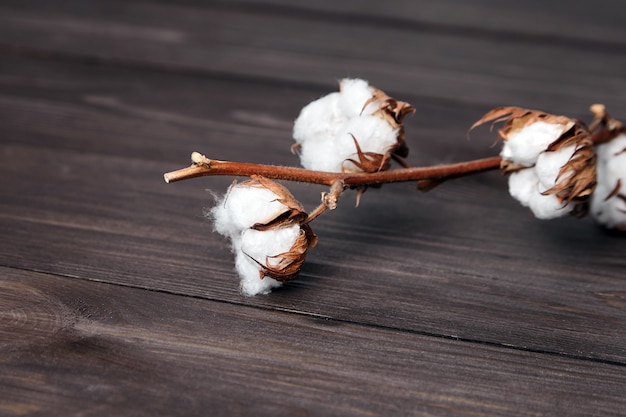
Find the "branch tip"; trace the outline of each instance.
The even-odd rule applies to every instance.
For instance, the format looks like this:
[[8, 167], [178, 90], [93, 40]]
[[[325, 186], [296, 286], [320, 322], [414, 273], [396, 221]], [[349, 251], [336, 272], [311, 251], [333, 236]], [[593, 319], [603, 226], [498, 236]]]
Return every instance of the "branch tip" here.
[[191, 160], [193, 164], [198, 165], [204, 165], [208, 167], [210, 167], [211, 162], [212, 161], [202, 154], [198, 152], [194, 151], [191, 155]]

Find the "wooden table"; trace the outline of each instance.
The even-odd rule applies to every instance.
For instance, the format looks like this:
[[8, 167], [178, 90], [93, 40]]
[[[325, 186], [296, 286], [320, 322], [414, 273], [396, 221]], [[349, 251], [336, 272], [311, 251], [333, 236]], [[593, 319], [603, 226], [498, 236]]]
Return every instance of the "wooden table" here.
[[[626, 117], [626, 10], [620, 1], [573, 2], [415, 1], [376, 2], [265, 0], [227, 1], [3, 0], [0, 9], [0, 416], [398, 416], [403, 415], [626, 416], [626, 237], [600, 228], [591, 218], [539, 221], [508, 195], [506, 179], [496, 171], [450, 181], [427, 193], [419, 193], [413, 184], [395, 184], [368, 191], [355, 209], [353, 192], [345, 194], [337, 209], [313, 222], [320, 244], [310, 252], [299, 279], [266, 296], [245, 297], [240, 294], [228, 243], [202, 215], [233, 180], [215, 176], [165, 185], [162, 174], [187, 165], [192, 150], [220, 159], [298, 166], [298, 158], [290, 153], [292, 121], [307, 102], [334, 90], [341, 77], [360, 77], [415, 106], [418, 112], [405, 121], [412, 166], [462, 161], [496, 155], [495, 134], [481, 128], [467, 140], [466, 129], [491, 107], [516, 104], [589, 120], [588, 105], [602, 101], [616, 118]], [[308, 210], [316, 206], [324, 186], [287, 184]]]

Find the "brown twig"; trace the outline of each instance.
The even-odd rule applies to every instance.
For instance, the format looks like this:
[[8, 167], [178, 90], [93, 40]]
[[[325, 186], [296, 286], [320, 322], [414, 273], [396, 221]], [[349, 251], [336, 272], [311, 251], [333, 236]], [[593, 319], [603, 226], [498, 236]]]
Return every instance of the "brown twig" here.
[[323, 192], [320, 205], [310, 213], [304, 222], [308, 224], [322, 214], [327, 210], [334, 210], [341, 195], [345, 188], [344, 184], [340, 179], [331, 185], [329, 192]]
[[[191, 156], [192, 162], [191, 166], [164, 174], [164, 178], [167, 183], [203, 176], [248, 176], [257, 175], [272, 179], [318, 184], [337, 187], [340, 183], [343, 189], [364, 187], [396, 182], [408, 182], [417, 181], [419, 189], [426, 191], [446, 180], [472, 174], [501, 168], [502, 158], [497, 156], [451, 164], [397, 169], [381, 171], [373, 173], [338, 173], [310, 170], [301, 168], [214, 160], [207, 158], [198, 152], [193, 152]], [[599, 128], [592, 135], [592, 141], [597, 145], [615, 137], [622, 129], [611, 130], [606, 128]], [[322, 203], [321, 208], [322, 212], [328, 208]], [[339, 196], [340, 192], [332, 195]]]
[[[191, 158], [193, 162], [191, 166], [164, 174], [164, 178], [167, 183], [203, 176], [247, 176], [258, 175], [272, 179], [309, 183], [331, 186], [340, 182], [344, 188], [354, 188], [387, 183], [417, 181], [420, 189], [427, 190], [446, 180], [480, 172], [497, 169], [501, 167], [502, 158], [498, 156], [452, 164], [396, 169], [370, 173], [339, 173], [309, 170], [301, 168], [215, 160], [210, 159], [197, 152], [193, 152]], [[597, 145], [615, 137], [622, 129], [614, 131], [605, 128], [598, 130], [592, 134], [592, 141]]]
[[258, 175], [272, 179], [310, 183], [330, 186], [339, 181], [343, 184], [344, 188], [348, 188], [397, 182], [407, 182], [427, 179], [441, 181], [466, 175], [500, 168], [501, 159], [499, 156], [452, 164], [398, 169], [369, 173], [337, 173], [309, 170], [300, 168], [213, 160], [195, 152], [192, 155], [192, 165], [186, 168], [166, 173], [164, 178], [167, 183], [203, 176], [245, 176]]

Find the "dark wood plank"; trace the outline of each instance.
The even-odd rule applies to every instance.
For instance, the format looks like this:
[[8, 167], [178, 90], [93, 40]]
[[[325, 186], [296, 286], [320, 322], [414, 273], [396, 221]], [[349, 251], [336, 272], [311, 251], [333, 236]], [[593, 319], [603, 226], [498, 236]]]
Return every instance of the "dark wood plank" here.
[[[4, 43], [22, 53], [44, 52], [72, 58], [181, 71], [198, 72], [331, 86], [335, 80], [344, 76], [359, 76], [392, 90], [420, 96], [425, 100], [434, 97], [480, 104], [485, 107], [514, 104], [545, 109], [554, 112], [583, 114], [592, 102], [604, 102], [619, 113], [624, 111], [626, 83], [621, 70], [626, 64], [626, 53], [614, 40], [606, 51], [599, 47], [565, 48], [561, 44], [538, 39], [519, 42], [509, 36], [476, 36], [428, 30], [415, 31], [405, 27], [363, 25], [357, 20], [336, 20], [314, 19], [307, 13], [279, 15], [219, 7], [133, 2], [64, 0], [48, 5], [42, 2], [7, 2], [0, 5], [0, 37]], [[619, 39], [623, 39], [622, 25], [607, 17], [606, 10], [600, 7], [591, 16], [595, 27], [604, 27], [599, 36], [615, 30]], [[480, 14], [494, 5], [485, 2], [475, 13]], [[584, 34], [573, 19], [574, 32]], [[565, 11], [559, 21], [566, 20], [569, 15]], [[420, 8], [414, 7], [413, 14], [419, 13]], [[513, 16], [518, 10], [508, 9]], [[528, 20], [533, 12], [525, 12]]]
[[[397, 0], [385, 2], [367, 1], [342, 1], [322, 0], [314, 2], [303, 0], [230, 0], [214, 2], [221, 8], [276, 15], [285, 14], [296, 16], [306, 15], [308, 19], [320, 19], [349, 21], [371, 26], [389, 25], [417, 31], [428, 31], [474, 37], [505, 38], [510, 41], [555, 43], [563, 47], [583, 48], [587, 47], [612, 48], [623, 51], [626, 32], [622, 24], [626, 15], [620, 0], [602, 0], [594, 3], [593, 7], [580, 3], [547, 2], [539, 0], [532, 0], [521, 2], [503, 2], [495, 0], [485, 0], [469, 2], [458, 0], [443, 0], [435, 2], [418, 2], [410, 0]], [[177, 4], [186, 3], [198, 7], [207, 3], [200, 0], [185, 0]]]
[[[214, 152], [219, 158], [288, 164], [296, 163], [289, 151], [289, 121], [314, 92], [269, 85], [58, 62], [47, 62], [5, 59], [1, 64], [0, 119], [3, 129], [0, 175], [0, 231], [0, 265], [194, 296], [389, 328], [617, 363], [626, 361], [625, 241], [594, 226], [590, 220], [537, 221], [507, 196], [505, 181], [497, 172], [454, 181], [426, 194], [416, 194], [412, 185], [394, 185], [366, 193], [360, 208], [352, 208], [351, 196], [346, 196], [339, 209], [313, 224], [321, 242], [309, 256], [300, 279], [268, 297], [242, 298], [238, 292], [227, 242], [211, 232], [211, 226], [201, 218], [202, 208], [212, 204], [207, 188], [222, 193], [231, 179], [212, 178], [167, 185], [162, 182], [162, 172], [181, 166], [191, 150]], [[415, 143], [416, 160], [429, 163], [490, 155], [486, 140], [465, 141], [465, 130], [476, 109], [434, 102], [425, 104], [417, 126], [409, 127], [409, 137], [428, 138]], [[295, 184], [289, 187], [308, 208], [316, 205], [321, 188]]]
[[7, 416], [31, 415], [148, 416], [168, 414], [174, 416], [363, 416], [368, 415], [513, 416], [562, 415], [575, 416], [620, 416], [626, 406], [626, 376], [624, 367], [430, 337], [330, 320], [196, 299], [9, 269], [0, 267], [0, 413]]

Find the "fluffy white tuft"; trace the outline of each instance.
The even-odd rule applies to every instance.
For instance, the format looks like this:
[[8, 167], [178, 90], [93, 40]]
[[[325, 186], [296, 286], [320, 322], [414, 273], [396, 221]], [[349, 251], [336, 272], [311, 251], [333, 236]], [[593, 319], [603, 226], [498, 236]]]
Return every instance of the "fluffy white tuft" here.
[[348, 118], [356, 117], [362, 114], [371, 114], [379, 108], [374, 103], [364, 108], [365, 103], [372, 97], [374, 91], [372, 87], [370, 87], [367, 81], [360, 79], [345, 79], [341, 81], [341, 90], [339, 102], [339, 106], [342, 113]]
[[505, 142], [500, 155], [505, 159], [513, 162], [517, 164], [529, 167], [534, 165], [540, 153], [544, 151], [549, 145], [561, 136], [565, 127], [563, 124], [548, 123], [541, 121], [537, 121], [517, 131], [511, 132]]
[[509, 192], [512, 197], [519, 201], [522, 206], [527, 207], [529, 206], [533, 195], [537, 193], [538, 177], [533, 169], [524, 169], [511, 173], [508, 179], [509, 188]]
[[[626, 202], [623, 196], [626, 195], [626, 134], [622, 134], [609, 142], [596, 147], [597, 163], [597, 185], [591, 199], [591, 213], [598, 222], [610, 228], [619, 227], [623, 228], [626, 227]], [[616, 188], [621, 185], [619, 192], [615, 193]]]
[[235, 266], [240, 279], [240, 289], [243, 295], [247, 296], [251, 296], [270, 293], [272, 289], [282, 286], [280, 282], [270, 277], [265, 277], [261, 278], [259, 265], [254, 262], [245, 254], [240, 250], [236, 251]]
[[280, 255], [290, 250], [301, 233], [300, 225], [296, 224], [295, 225], [262, 231], [251, 229], [244, 231], [242, 235], [242, 251], [252, 259], [264, 265], [276, 266], [283, 259]]
[[244, 295], [250, 296], [269, 293], [274, 288], [281, 286], [280, 282], [270, 277], [263, 277], [261, 265], [277, 266], [284, 259], [281, 255], [287, 252], [291, 249], [301, 232], [300, 226], [296, 224], [289, 227], [285, 227], [263, 231], [248, 229], [241, 233], [241, 238], [236, 249], [236, 267], [241, 279], [241, 289]]
[[524, 206], [529, 207], [535, 217], [539, 219], [551, 219], [563, 216], [571, 212], [573, 207], [553, 194], [545, 195], [543, 193], [573, 174], [568, 171], [559, 177], [560, 169], [569, 161], [575, 150], [575, 146], [568, 146], [557, 151], [540, 153], [536, 159], [536, 166], [513, 172], [509, 177], [509, 193]]
[[566, 204], [566, 202], [560, 201], [556, 195], [544, 195], [538, 192], [532, 196], [532, 197], [528, 206], [536, 218], [546, 220], [561, 217], [571, 212], [574, 206]]
[[325, 138], [333, 138], [337, 131], [338, 127], [348, 120], [348, 116], [340, 109], [339, 104], [341, 93], [334, 92], [310, 103], [303, 108], [294, 123], [293, 132], [293, 137], [297, 143], [302, 144], [314, 140], [320, 141]]
[[539, 219], [551, 219], [563, 216], [571, 211], [572, 207], [562, 202], [554, 195], [543, 195], [541, 189], [539, 178], [536, 173], [532, 168], [528, 168], [512, 173], [509, 177], [509, 191], [512, 197], [519, 201], [522, 206], [527, 207], [531, 210], [534, 216]]
[[352, 135], [356, 138], [363, 152], [385, 154], [396, 144], [398, 131], [383, 119], [371, 114], [378, 110], [378, 104], [370, 103], [364, 110], [364, 105], [372, 98], [374, 90], [366, 81], [358, 79], [344, 79], [341, 83], [341, 91], [332, 93], [308, 104], [301, 111], [294, 123], [293, 136], [300, 149], [300, 158], [302, 166], [308, 169], [335, 172], [341, 172], [345, 168], [352, 170], [357, 169], [351, 164], [344, 162], [348, 159], [357, 159], [357, 152]]
[[576, 145], [571, 145], [555, 151], [548, 151], [540, 153], [535, 164], [535, 169], [540, 185], [540, 191], [545, 191], [553, 187], [559, 182], [574, 174], [571, 170], [559, 176], [560, 171], [565, 164], [571, 159], [576, 149]]
[[278, 201], [279, 197], [278, 195], [266, 188], [252, 186], [241, 184], [234, 184], [229, 190], [225, 196], [219, 200], [215, 207], [211, 210], [210, 215], [214, 219], [215, 230], [219, 233], [227, 237], [235, 237], [245, 229], [247, 229], [258, 223], [263, 223], [276, 217], [288, 210], [287, 207]]

